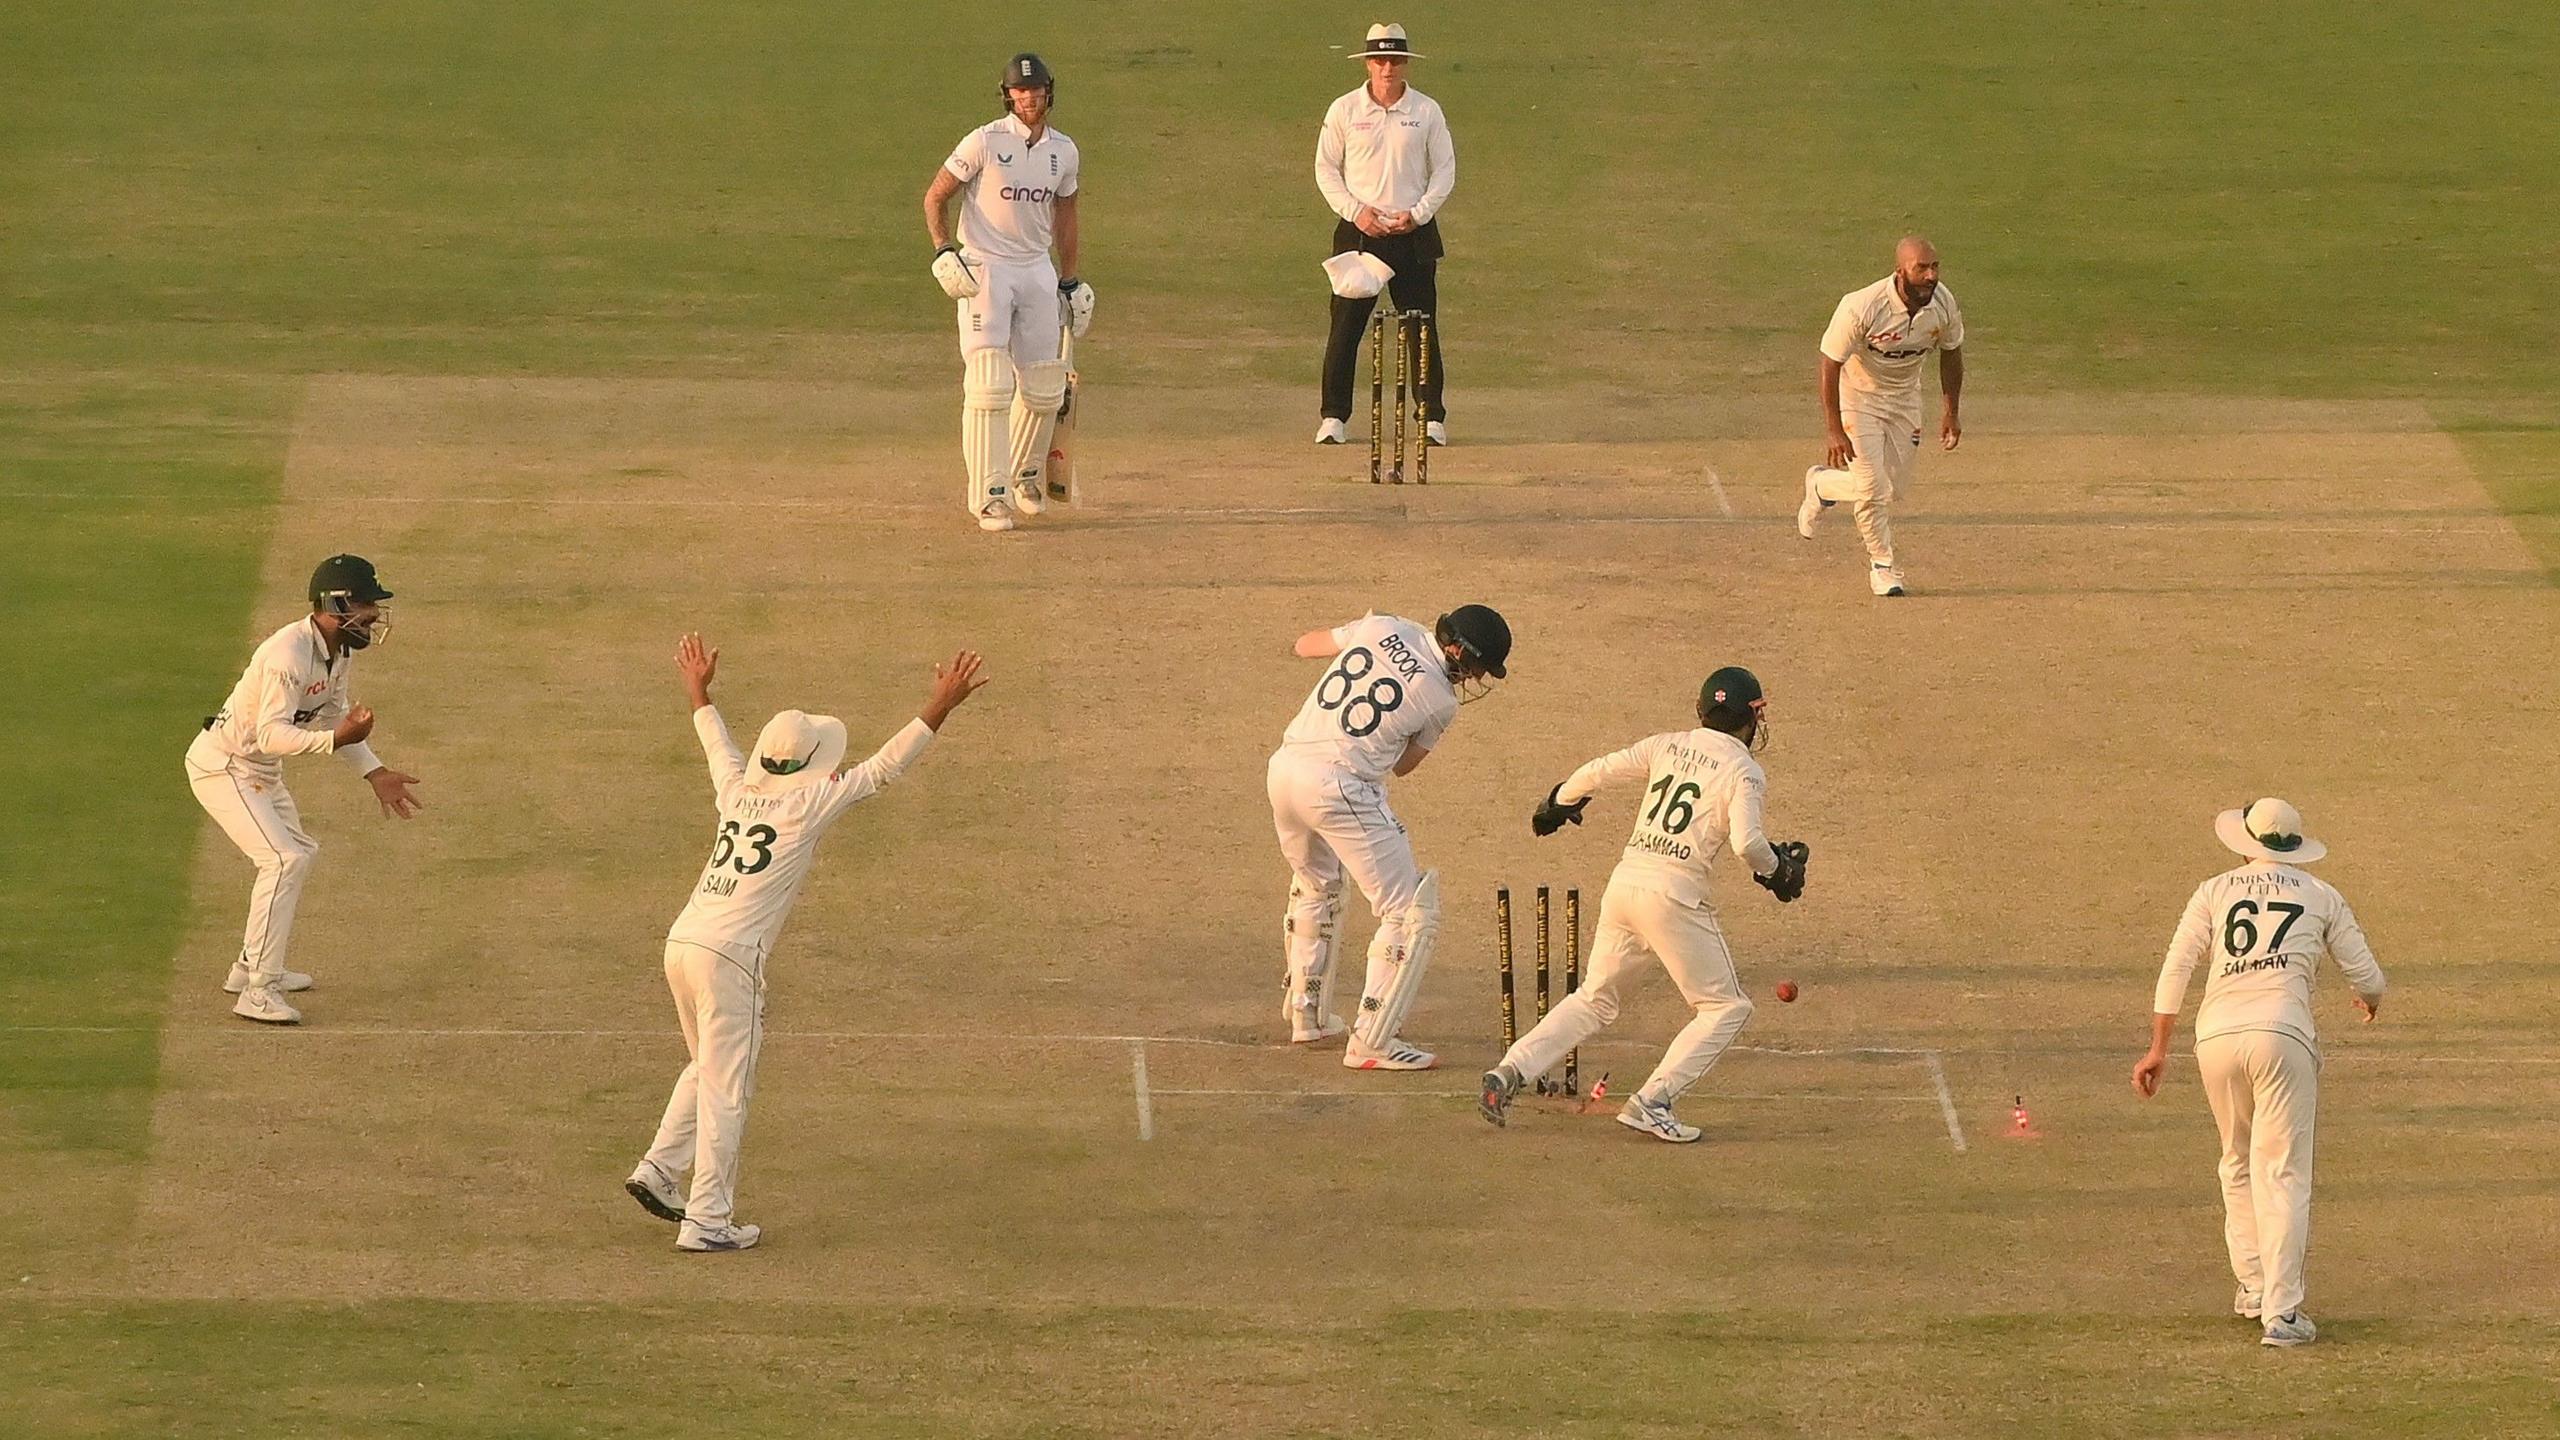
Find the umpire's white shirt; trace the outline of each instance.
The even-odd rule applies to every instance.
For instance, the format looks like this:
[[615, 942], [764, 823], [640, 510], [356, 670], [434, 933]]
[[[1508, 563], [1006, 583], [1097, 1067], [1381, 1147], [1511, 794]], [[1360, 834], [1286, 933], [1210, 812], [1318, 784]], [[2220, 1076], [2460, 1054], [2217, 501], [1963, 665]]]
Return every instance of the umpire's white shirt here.
[[1926, 357], [1931, 351], [1959, 349], [1964, 341], [1963, 319], [1952, 291], [1941, 282], [1928, 303], [1915, 310], [1906, 307], [1893, 276], [1842, 297], [1822, 340], [1821, 352], [1842, 367], [1842, 410], [1918, 425], [1922, 412], [1921, 386]]
[[2334, 887], [2294, 867], [2255, 861], [2204, 881], [2192, 895], [2169, 948], [2155, 991], [2155, 1014], [2178, 1014], [2193, 969], [2201, 960], [2211, 963], [2195, 1029], [2198, 1044], [2239, 1031], [2262, 1030], [2289, 1035], [2317, 1051], [2310, 997], [2320, 955], [2331, 955], [2359, 994], [2378, 998], [2386, 980], [2348, 904]]
[[1078, 194], [1081, 156], [1073, 140], [1051, 126], [1035, 143], [1019, 118], [1008, 115], [963, 137], [943, 167], [964, 185], [958, 239], [973, 257], [1008, 263], [1045, 262], [1053, 245], [1055, 201]]
[[1445, 116], [1436, 101], [1409, 86], [1393, 106], [1379, 106], [1365, 84], [1331, 103], [1321, 128], [1315, 163], [1316, 181], [1329, 206], [1344, 220], [1353, 220], [1362, 207], [1389, 212], [1410, 211], [1416, 226], [1430, 222], [1452, 193], [1456, 178], [1454, 144]]

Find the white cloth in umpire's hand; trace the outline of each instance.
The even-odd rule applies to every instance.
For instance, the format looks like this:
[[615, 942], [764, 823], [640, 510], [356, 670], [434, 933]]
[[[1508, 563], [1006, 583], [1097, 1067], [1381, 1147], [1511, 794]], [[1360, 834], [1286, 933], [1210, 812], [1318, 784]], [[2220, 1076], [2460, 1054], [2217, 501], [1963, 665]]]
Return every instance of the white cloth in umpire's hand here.
[[972, 298], [980, 293], [981, 283], [977, 273], [956, 247], [938, 250], [932, 264], [932, 273], [947, 295], [955, 300]]
[[1396, 272], [1374, 255], [1356, 251], [1339, 253], [1322, 262], [1334, 294], [1342, 298], [1363, 299], [1377, 296]]
[[1089, 328], [1094, 312], [1096, 297], [1092, 286], [1080, 280], [1073, 280], [1061, 286], [1061, 299], [1065, 308], [1068, 334], [1076, 338], [1083, 338]]

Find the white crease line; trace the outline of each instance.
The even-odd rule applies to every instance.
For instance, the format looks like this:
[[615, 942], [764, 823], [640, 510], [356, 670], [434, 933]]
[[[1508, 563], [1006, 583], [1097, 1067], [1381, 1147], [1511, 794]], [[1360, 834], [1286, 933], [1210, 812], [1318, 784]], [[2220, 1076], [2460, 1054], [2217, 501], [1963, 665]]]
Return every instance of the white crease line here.
[[1151, 1141], [1154, 1133], [1151, 1093], [1148, 1080], [1144, 1040], [1131, 1040], [1130, 1045], [1133, 1070], [1133, 1084], [1137, 1114], [1139, 1137], [1143, 1141]]
[[1710, 463], [1707, 467], [1707, 476], [1720, 511], [1727, 519], [1734, 518], [1735, 512], [1729, 501], [1728, 495], [1714, 466]]
[[1931, 1050], [1922, 1052], [1935, 1089], [1935, 1093], [1950, 1140], [1955, 1151], [1961, 1153], [1966, 1151], [1967, 1145], [1941, 1060], [1939, 1052]]
[[[1477, 1090], [1422, 1090], [1418, 1089], [1364, 1090], [1295, 1089], [1281, 1088], [1184, 1088], [1158, 1088], [1151, 1093], [1161, 1096], [1382, 1099], [1443, 1098], [1478, 1099]], [[1881, 1096], [1753, 1092], [1693, 1091], [1700, 1100], [1771, 1102], [1824, 1101], [1855, 1104], [1890, 1103], [1932, 1104], [1932, 1097], [1892, 1095]], [[1571, 1099], [1577, 1097], [1543, 1097]]]

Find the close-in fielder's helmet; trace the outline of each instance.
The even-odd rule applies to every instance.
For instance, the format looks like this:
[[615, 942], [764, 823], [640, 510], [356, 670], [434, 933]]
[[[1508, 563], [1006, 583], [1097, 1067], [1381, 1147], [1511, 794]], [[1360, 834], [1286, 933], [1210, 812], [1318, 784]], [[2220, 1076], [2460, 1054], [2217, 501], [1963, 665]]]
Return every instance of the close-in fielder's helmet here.
[[1761, 683], [1750, 670], [1737, 666], [1726, 666], [1711, 673], [1702, 686], [1697, 706], [1700, 725], [1731, 735], [1757, 750], [1766, 734], [1765, 697]]
[[1460, 679], [1478, 679], [1478, 685], [1471, 691], [1461, 684], [1461, 700], [1479, 698], [1490, 690], [1480, 677], [1498, 680], [1507, 677], [1506, 661], [1513, 642], [1510, 629], [1501, 615], [1485, 605], [1465, 604], [1438, 618], [1434, 628], [1435, 640], [1444, 647], [1456, 645], [1470, 673]]
[[[314, 610], [343, 618], [350, 615], [357, 604], [370, 602], [378, 605], [392, 598], [392, 593], [382, 586], [375, 567], [370, 561], [352, 554], [337, 554], [326, 559], [314, 570], [308, 591]], [[350, 621], [341, 625], [339, 633], [349, 647], [360, 650], [383, 638], [389, 627], [389, 616], [383, 613], [364, 626]]]
[[999, 87], [1000, 110], [1007, 115], [1013, 113], [1009, 90], [1038, 88], [1046, 92], [1049, 104], [1054, 107], [1056, 100], [1055, 76], [1037, 53], [1022, 52], [1007, 62]]

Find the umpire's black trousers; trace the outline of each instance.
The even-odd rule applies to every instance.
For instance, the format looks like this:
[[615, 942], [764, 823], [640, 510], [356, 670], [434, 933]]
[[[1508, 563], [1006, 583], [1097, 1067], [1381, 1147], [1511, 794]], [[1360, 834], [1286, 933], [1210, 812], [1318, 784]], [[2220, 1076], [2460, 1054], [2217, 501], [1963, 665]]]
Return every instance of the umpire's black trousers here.
[[[1435, 269], [1444, 251], [1436, 220], [1407, 233], [1373, 238], [1348, 221], [1337, 222], [1331, 254], [1357, 250], [1372, 254], [1395, 271], [1387, 290], [1399, 309], [1433, 314], [1427, 381], [1422, 388], [1427, 420], [1445, 420], [1443, 397], [1446, 374], [1442, 363]], [[1334, 295], [1331, 299], [1330, 328], [1322, 369], [1322, 417], [1348, 421], [1352, 413], [1357, 367], [1367, 324], [1376, 304], [1375, 298], [1349, 299]], [[1387, 364], [1395, 364], [1391, 345]]]

